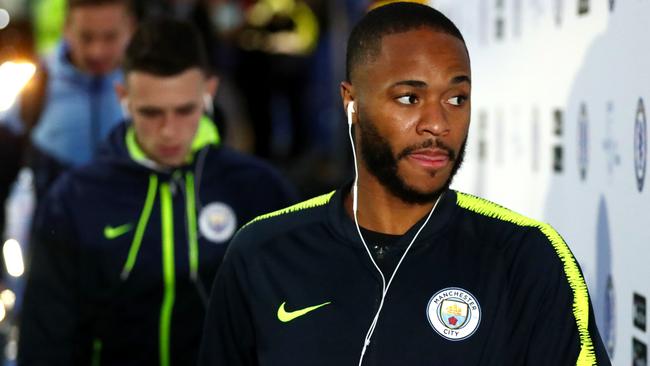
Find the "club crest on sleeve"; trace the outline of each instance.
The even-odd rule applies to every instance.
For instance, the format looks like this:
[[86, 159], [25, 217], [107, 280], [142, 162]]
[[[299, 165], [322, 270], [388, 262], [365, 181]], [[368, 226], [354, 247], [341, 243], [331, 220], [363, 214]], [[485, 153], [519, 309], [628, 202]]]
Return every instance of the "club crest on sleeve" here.
[[447, 340], [456, 341], [463, 340], [473, 335], [480, 325], [481, 315], [481, 309], [478, 300], [469, 292], [463, 289], [455, 287], [449, 287], [439, 291], [431, 297], [428, 303], [426, 312], [429, 322], [434, 330], [441, 336]]
[[232, 208], [225, 203], [217, 202], [213, 202], [203, 207], [199, 216], [199, 229], [202, 236], [215, 243], [222, 243], [231, 238], [235, 231], [237, 226], [237, 221], [236, 216]]

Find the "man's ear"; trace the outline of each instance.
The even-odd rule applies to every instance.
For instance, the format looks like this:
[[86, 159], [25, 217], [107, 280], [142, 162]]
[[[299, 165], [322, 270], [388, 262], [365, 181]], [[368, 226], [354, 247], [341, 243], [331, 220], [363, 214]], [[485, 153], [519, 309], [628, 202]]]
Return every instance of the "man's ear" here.
[[210, 94], [213, 98], [215, 97], [218, 89], [219, 81], [218, 77], [214, 76], [210, 76], [206, 81], [206, 92]]
[[[343, 108], [347, 115], [349, 106], [350, 107], [351, 103], [355, 103], [354, 96], [354, 88], [351, 83], [347, 81], [343, 81], [340, 85], [340, 91], [342, 100]], [[354, 105], [355, 112], [356, 114], [357, 105]], [[351, 122], [354, 123], [354, 117]]]

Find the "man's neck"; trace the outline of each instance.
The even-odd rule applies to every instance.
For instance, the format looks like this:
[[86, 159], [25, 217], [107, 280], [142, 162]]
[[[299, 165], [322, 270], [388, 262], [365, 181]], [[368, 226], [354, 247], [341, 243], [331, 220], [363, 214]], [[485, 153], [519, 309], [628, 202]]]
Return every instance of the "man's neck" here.
[[[366, 229], [387, 234], [401, 235], [405, 233], [416, 223], [429, 213], [433, 206], [434, 202], [423, 204], [418, 204], [408, 203], [395, 196], [375, 178], [360, 172], [358, 191], [358, 211], [357, 215], [360, 226]], [[345, 205], [346, 211], [353, 220], [354, 218], [352, 210], [353, 204], [352, 192], [350, 192], [345, 199]]]

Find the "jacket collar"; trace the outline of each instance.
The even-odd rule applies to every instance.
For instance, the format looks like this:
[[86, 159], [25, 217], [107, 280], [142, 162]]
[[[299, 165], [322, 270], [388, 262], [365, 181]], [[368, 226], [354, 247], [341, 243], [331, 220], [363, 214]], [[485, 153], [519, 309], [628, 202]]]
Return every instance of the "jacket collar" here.
[[111, 93], [114, 83], [123, 83], [123, 74], [120, 68], [118, 68], [108, 74], [101, 76], [95, 76], [84, 73], [71, 63], [69, 54], [70, 48], [66, 41], [61, 41], [50, 56], [47, 67], [52, 69], [50, 75], [60, 76], [66, 79], [90, 88], [95, 87], [107, 87]]
[[[327, 220], [331, 230], [344, 242], [361, 250], [365, 250], [361, 241], [354, 222], [345, 210], [344, 203], [345, 197], [350, 194], [351, 182], [350, 182], [337, 191], [331, 198], [328, 204]], [[431, 218], [418, 237], [415, 245], [424, 241], [431, 242], [430, 239], [440, 235], [445, 230], [450, 219], [456, 211], [456, 192], [452, 190], [448, 189], [443, 194], [438, 205], [433, 213]], [[396, 245], [406, 247], [420, 228], [426, 219], [426, 214], [406, 232], [398, 241]]]
[[[220, 142], [220, 137], [216, 125], [206, 116], [202, 116], [200, 120], [196, 133], [191, 146], [191, 150], [186, 159], [188, 165], [193, 163], [194, 157], [197, 152], [208, 146], [217, 146]], [[127, 129], [125, 136], [125, 142], [128, 153], [131, 159], [138, 164], [150, 169], [161, 172], [169, 171], [170, 169], [161, 165], [150, 159], [140, 147], [136, 140], [134, 127], [131, 123]]]

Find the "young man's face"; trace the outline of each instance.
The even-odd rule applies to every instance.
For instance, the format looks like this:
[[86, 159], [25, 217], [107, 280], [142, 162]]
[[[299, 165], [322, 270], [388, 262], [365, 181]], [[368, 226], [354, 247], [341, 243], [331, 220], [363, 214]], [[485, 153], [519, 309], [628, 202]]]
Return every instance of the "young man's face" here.
[[356, 113], [353, 118], [357, 131], [357, 144], [362, 157], [363, 168], [370, 173], [369, 179], [376, 179], [395, 196], [408, 203], [424, 203], [433, 201], [440, 190], [447, 186], [461, 163], [470, 120], [470, 63], [466, 49], [462, 41], [450, 35], [425, 28], [384, 36], [379, 56], [364, 65], [358, 65], [351, 84], [343, 83], [344, 104], [351, 100], [355, 101]]
[[129, 112], [132, 118], [137, 142], [148, 158], [166, 167], [177, 167], [183, 165], [186, 161], [203, 112], [203, 94], [214, 92], [215, 81], [206, 78], [203, 72], [197, 68], [192, 68], [173, 76], [159, 76], [137, 71], [130, 72], [126, 77], [126, 89], [118, 88], [118, 94], [128, 105]]
[[120, 64], [133, 31], [134, 21], [125, 4], [117, 3], [102, 5], [88, 5], [73, 7], [67, 16], [64, 35], [70, 47], [70, 56], [74, 65], [84, 72], [93, 75], [103, 75], [115, 70]]

